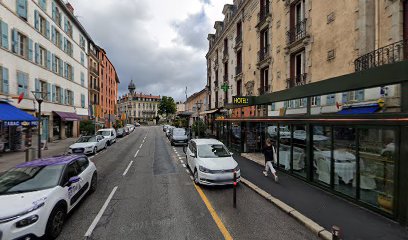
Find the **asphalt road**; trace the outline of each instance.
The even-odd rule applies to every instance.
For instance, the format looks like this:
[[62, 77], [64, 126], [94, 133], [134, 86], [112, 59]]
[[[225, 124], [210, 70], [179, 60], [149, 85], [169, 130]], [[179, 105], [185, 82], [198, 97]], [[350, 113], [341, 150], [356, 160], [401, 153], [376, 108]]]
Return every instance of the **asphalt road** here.
[[[91, 159], [96, 165], [98, 170], [98, 189], [94, 194], [87, 196], [69, 216], [62, 233], [58, 239], [149, 239], [223, 239], [229, 236], [234, 239], [318, 239], [308, 229], [242, 184], [238, 185], [237, 194], [237, 209], [232, 208], [232, 187], [195, 187], [190, 174], [182, 164], [185, 157], [181, 147], [171, 147], [160, 127], [140, 127], [128, 136], [121, 139], [105, 151], [99, 153]], [[245, 173], [245, 168], [240, 170]]]

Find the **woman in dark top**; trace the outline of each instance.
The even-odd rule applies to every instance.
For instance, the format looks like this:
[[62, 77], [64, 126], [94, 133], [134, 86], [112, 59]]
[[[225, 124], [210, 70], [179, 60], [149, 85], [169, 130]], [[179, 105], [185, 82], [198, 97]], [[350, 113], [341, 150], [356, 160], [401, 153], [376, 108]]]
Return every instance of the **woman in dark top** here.
[[268, 138], [266, 141], [266, 143], [263, 149], [263, 151], [265, 158], [265, 169], [262, 173], [266, 176], [268, 176], [268, 171], [270, 170], [274, 177], [275, 182], [278, 182], [278, 176], [276, 175], [276, 171], [273, 166], [272, 163], [272, 161], [276, 160], [276, 153], [275, 149], [272, 144], [272, 141]]

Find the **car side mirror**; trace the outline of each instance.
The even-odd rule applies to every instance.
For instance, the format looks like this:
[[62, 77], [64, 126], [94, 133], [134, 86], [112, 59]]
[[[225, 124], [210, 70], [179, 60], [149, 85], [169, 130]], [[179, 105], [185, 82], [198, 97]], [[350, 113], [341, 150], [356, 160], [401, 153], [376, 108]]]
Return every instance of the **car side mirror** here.
[[190, 157], [196, 158], [194, 157], [196, 157], [194, 153], [190, 153]]
[[75, 183], [79, 182], [80, 181], [80, 177], [78, 176], [73, 176], [75, 177], [71, 177], [68, 181], [66, 185], [67, 186], [69, 187], [70, 186]]

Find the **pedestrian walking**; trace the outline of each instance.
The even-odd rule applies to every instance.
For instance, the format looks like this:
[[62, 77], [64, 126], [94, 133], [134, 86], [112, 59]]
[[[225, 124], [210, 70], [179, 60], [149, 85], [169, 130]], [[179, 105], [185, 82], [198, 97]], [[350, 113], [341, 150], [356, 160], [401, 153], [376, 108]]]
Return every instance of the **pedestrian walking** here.
[[276, 161], [277, 159], [276, 152], [271, 140], [272, 139], [267, 138], [266, 141], [266, 143], [263, 149], [263, 151], [265, 158], [265, 169], [262, 173], [266, 176], [268, 176], [268, 171], [270, 170], [274, 177], [275, 182], [278, 182], [278, 177], [274, 168], [272, 164], [272, 161]]

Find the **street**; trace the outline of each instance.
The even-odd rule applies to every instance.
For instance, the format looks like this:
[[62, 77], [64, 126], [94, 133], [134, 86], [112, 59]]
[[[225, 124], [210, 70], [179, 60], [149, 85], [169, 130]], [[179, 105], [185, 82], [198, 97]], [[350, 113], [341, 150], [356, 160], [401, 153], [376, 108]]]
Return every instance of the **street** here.
[[68, 217], [61, 234], [58, 239], [217, 239], [311, 239], [318, 238], [303, 225], [242, 184], [238, 184], [237, 195], [237, 209], [232, 208], [232, 187], [195, 187], [189, 171], [183, 166], [185, 157], [182, 147], [171, 147], [160, 127], [140, 127], [126, 137], [120, 139], [108, 149], [100, 152], [90, 159], [97, 165], [98, 175], [98, 187], [96, 192], [86, 197]]

